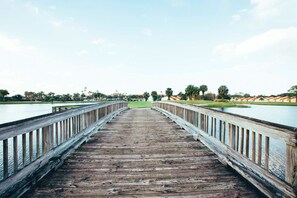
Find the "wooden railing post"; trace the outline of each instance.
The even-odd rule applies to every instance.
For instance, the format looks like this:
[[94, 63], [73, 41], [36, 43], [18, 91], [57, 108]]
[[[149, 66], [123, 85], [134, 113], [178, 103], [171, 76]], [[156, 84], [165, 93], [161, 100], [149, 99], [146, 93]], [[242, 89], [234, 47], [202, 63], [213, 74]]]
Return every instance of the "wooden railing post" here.
[[6, 139], [4, 140], [3, 141], [3, 177], [6, 178], [9, 176], [8, 167], [8, 140]]
[[294, 187], [297, 188], [297, 148], [296, 146], [288, 145], [287, 143], [286, 150], [286, 175], [285, 180]]

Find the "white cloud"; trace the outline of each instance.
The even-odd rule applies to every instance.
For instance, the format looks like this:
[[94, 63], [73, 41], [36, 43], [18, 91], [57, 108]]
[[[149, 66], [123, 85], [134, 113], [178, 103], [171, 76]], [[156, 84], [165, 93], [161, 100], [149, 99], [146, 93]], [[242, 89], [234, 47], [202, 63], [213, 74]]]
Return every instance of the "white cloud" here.
[[186, 5], [186, 1], [184, 0], [168, 0], [168, 1], [172, 7], [182, 7]]
[[102, 44], [106, 41], [104, 39], [100, 38], [98, 39], [94, 39], [92, 42], [92, 44], [98, 45], [101, 44]]
[[19, 39], [11, 38], [4, 36], [0, 34], [0, 50], [2, 50], [10, 52], [21, 52], [31, 51], [37, 48], [27, 45], [23, 45]]
[[149, 28], [143, 28], [141, 32], [142, 34], [148, 37], [151, 37], [153, 34], [151, 29]]
[[48, 7], [52, 10], [56, 10], [56, 7], [52, 5]]
[[62, 27], [63, 23], [62, 21], [54, 20], [53, 20], [49, 22], [52, 26], [57, 27]]
[[80, 55], [84, 55], [88, 54], [88, 51], [84, 49], [79, 51], [75, 54], [82, 56]]
[[114, 51], [109, 51], [108, 50], [107, 55], [111, 56], [119, 54], [118, 53]]
[[231, 25], [236, 23], [240, 21], [241, 19], [241, 15], [239, 14], [234, 14], [236, 15], [232, 15], [231, 18], [231, 22], [230, 23]]
[[296, 9], [297, 5], [297, 1], [295, 0], [250, 0], [250, 1], [253, 6], [253, 7], [250, 11], [251, 14], [258, 19], [265, 20], [270, 19], [287, 20], [292, 21], [292, 20], [296, 21], [297, 14]]
[[28, 3], [24, 6], [29, 10], [27, 11], [31, 12], [37, 16], [38, 16], [39, 12], [39, 8], [31, 3], [31, 2]]
[[291, 27], [289, 28], [277, 29], [273, 29], [247, 39], [239, 43], [228, 43], [219, 45], [215, 47], [214, 53], [220, 55], [224, 59], [230, 59], [235, 58], [252, 55], [256, 55], [258, 56], [262, 54], [266, 54], [281, 56], [289, 56], [294, 55], [297, 51], [297, 27]]

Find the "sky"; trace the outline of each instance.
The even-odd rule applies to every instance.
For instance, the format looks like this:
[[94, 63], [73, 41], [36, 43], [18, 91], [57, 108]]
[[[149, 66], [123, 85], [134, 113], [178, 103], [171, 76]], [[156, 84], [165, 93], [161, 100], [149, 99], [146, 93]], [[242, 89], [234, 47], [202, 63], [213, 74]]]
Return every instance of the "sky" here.
[[147, 91], [165, 92], [166, 88], [171, 87], [175, 95], [184, 90], [189, 83], [198, 86], [204, 84], [208, 86], [208, 91], [216, 94], [219, 86], [226, 85], [229, 89], [229, 93], [234, 94], [240, 92], [256, 95], [263, 94], [267, 95], [283, 93], [287, 92], [290, 87], [297, 84], [296, 76], [297, 72], [297, 0], [140, 0], [86, 0], [82, 1], [62, 0], [44, 0], [40, 1], [12, 0], [0, 0], [0, 89], [7, 89], [11, 95], [22, 94], [26, 91], [36, 91], [53, 92], [57, 94], [80, 93], [85, 87], [90, 91], [98, 91], [103, 93], [110, 94], [116, 91], [128, 94], [141, 94]]

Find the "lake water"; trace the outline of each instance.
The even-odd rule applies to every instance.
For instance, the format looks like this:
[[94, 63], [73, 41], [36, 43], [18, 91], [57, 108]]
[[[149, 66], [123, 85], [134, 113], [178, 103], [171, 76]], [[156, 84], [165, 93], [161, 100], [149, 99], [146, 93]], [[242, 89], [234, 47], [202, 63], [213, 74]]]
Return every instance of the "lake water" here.
[[245, 116], [264, 120], [294, 127], [297, 127], [297, 106], [279, 106], [259, 105], [249, 105], [250, 108], [215, 108], [222, 111], [241, 115]]
[[52, 107], [55, 106], [74, 105], [78, 105], [82, 104], [85, 105], [90, 103], [63, 103], [61, 104], [18, 104], [0, 105], [0, 124], [27, 118], [50, 113], [52, 112]]
[[[280, 124], [286, 125], [294, 127], [297, 127], [297, 106], [277, 106], [255, 105], [249, 105], [250, 108], [217, 108], [215, 109], [230, 113], [237, 114], [245, 116], [259, 119]], [[269, 160], [269, 171], [274, 173], [277, 176], [283, 180], [285, 176], [286, 152], [286, 143], [272, 138], [270, 138], [270, 146], [269, 151], [270, 155]], [[262, 141], [262, 148], [265, 147], [263, 139]], [[262, 151], [262, 156], [265, 156], [264, 149]], [[262, 159], [262, 168], [264, 165], [264, 159]], [[256, 140], [256, 148], [258, 144]], [[256, 157], [258, 151], [256, 150]], [[250, 141], [251, 143], [251, 136]], [[250, 150], [251, 153], [251, 147]]]

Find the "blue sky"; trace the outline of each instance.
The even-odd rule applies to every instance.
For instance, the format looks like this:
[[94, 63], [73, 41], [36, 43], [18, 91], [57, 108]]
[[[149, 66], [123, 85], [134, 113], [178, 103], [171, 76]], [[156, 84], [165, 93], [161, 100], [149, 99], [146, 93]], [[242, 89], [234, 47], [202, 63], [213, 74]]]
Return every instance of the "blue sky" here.
[[154, 90], [162, 93], [168, 87], [172, 88], [175, 94], [184, 90], [188, 84], [200, 85], [205, 84], [209, 86], [209, 91], [215, 93], [220, 85], [226, 85], [232, 93], [242, 92], [253, 94], [276, 94], [286, 92], [291, 86], [296, 84], [297, 62], [297, 15], [295, 11], [297, 0], [154, 0], [146, 1], [142, 0], [62, 1], [54, 0], [32, 1], [0, 0], [0, 88], [9, 90], [12, 95], [26, 91], [40, 91], [60, 93], [68, 93], [81, 92], [86, 86], [89, 91], [98, 91], [109, 94], [117, 91], [130, 94], [141, 94], [145, 91], [150, 92]]

